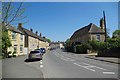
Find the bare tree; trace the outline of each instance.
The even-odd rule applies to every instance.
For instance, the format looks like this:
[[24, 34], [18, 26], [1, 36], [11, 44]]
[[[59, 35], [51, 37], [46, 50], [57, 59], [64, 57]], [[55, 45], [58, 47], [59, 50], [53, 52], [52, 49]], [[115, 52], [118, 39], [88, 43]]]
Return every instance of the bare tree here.
[[2, 38], [1, 36], [2, 40], [2, 43], [0, 45], [2, 45], [2, 53], [3, 57], [6, 57], [4, 58], [8, 57], [8, 55], [7, 48], [11, 46], [12, 46], [11, 43], [11, 42], [6, 29], [3, 28], [9, 26], [7, 25], [12, 25], [14, 23], [19, 23], [16, 21], [18, 21], [22, 20], [26, 18], [27, 17], [22, 14], [25, 12], [25, 8], [23, 6], [23, 2], [19, 3], [9, 2], [2, 2], [2, 22], [1, 20], [2, 24], [1, 26], [0, 24], [0, 28], [2, 25], [2, 32], [1, 30], [2, 34]]
[[[24, 19], [28, 16], [24, 16], [23, 13], [25, 12], [25, 8], [23, 6], [23, 2], [19, 3], [9, 2], [3, 2], [2, 5], [2, 24], [3, 22], [4, 26], [7, 26], [13, 23], [13, 22], [16, 23], [14, 22], [18, 23], [16, 22]], [[16, 4], [18, 4], [18, 6], [13, 6]]]

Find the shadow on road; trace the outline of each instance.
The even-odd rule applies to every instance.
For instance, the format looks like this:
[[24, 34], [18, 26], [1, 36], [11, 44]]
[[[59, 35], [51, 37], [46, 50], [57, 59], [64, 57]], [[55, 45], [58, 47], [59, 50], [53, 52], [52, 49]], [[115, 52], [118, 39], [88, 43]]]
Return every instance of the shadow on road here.
[[28, 59], [24, 60], [24, 62], [34, 62], [42, 60], [40, 59]]

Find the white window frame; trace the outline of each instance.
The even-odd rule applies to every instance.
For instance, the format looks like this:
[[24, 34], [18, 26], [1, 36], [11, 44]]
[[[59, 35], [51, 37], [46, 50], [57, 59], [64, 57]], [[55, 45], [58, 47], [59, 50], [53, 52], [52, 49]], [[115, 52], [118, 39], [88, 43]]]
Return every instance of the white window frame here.
[[20, 40], [23, 40], [23, 36], [24, 35], [20, 34]]
[[100, 34], [96, 34], [96, 40], [99, 41], [100, 41]]
[[[24, 52], [23, 51], [23, 45], [20, 45], [20, 53]], [[22, 52], [21, 50], [22, 47]]]
[[[17, 54], [17, 45], [14, 45], [14, 52], [15, 50]], [[15, 49], [16, 47], [16, 51]]]
[[12, 32], [12, 39], [16, 39], [16, 33], [14, 32]]

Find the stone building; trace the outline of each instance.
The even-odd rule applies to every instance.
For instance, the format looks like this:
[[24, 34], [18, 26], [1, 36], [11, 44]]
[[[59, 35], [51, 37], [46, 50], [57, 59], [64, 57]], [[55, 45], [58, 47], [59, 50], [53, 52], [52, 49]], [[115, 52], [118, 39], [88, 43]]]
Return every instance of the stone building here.
[[100, 19], [100, 27], [96, 26], [95, 24], [91, 23], [88, 25], [74, 32], [70, 39], [71, 46], [73, 44], [79, 44], [85, 42], [91, 41], [92, 40], [96, 40], [102, 42], [106, 41], [105, 40], [105, 29], [104, 31], [105, 28], [104, 23], [104, 19], [102, 19], [104, 18]]

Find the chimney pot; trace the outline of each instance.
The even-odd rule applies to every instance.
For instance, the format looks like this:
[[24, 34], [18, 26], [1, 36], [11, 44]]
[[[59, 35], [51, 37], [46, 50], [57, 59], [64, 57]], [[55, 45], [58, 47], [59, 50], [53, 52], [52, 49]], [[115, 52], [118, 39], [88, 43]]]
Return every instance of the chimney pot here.
[[22, 23], [20, 23], [19, 22], [18, 27], [22, 27]]
[[38, 31], [36, 31], [36, 35], [38, 35]]
[[33, 29], [31, 27], [30, 31], [33, 32]]
[[47, 37], [43, 36], [44, 39]]

